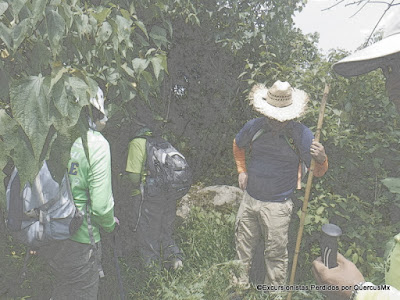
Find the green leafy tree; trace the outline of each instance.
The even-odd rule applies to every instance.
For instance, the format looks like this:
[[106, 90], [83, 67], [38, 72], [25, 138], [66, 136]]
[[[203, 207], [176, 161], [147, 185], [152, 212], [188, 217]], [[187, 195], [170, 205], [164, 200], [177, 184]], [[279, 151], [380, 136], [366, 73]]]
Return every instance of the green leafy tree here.
[[[167, 49], [172, 30], [169, 20], [162, 17], [169, 5], [161, 3], [152, 4], [150, 10], [155, 17], [160, 17], [157, 23], [146, 24], [138, 15], [137, 5], [143, 10], [151, 5], [144, 1], [136, 4], [129, 1], [108, 2], [98, 6], [86, 1], [51, 1], [47, 0], [33, 1], [19, 0], [17, 1], [0, 1], [0, 47], [1, 55], [0, 68], [1, 90], [1, 169], [10, 158], [18, 168], [23, 181], [30, 179], [36, 174], [43, 159], [48, 157], [52, 149], [62, 150], [57, 163], [58, 167], [66, 165], [70, 145], [82, 131], [82, 123], [81, 110], [95, 94], [98, 86], [104, 90], [106, 98], [116, 103], [132, 101], [139, 96], [145, 100], [152, 94], [157, 94], [167, 68]], [[62, 147], [57, 147], [54, 141], [62, 141]]]
[[[200, 2], [170, 0], [158, 1], [115, 1], [43, 0], [37, 1], [19, 0], [15, 1], [0, 1], [0, 79], [1, 123], [4, 130], [1, 141], [1, 169], [11, 159], [18, 168], [23, 181], [32, 179], [37, 172], [43, 159], [51, 157], [52, 150], [56, 155], [53, 160], [57, 170], [62, 170], [66, 164], [71, 143], [85, 130], [81, 114], [82, 108], [87, 105], [99, 86], [103, 89], [108, 100], [112, 124], [127, 130], [117, 134], [110, 128], [108, 134], [112, 142], [132, 129], [132, 120], [137, 121], [137, 116], [146, 115], [145, 123], [160, 123], [164, 131], [179, 143], [190, 156], [198, 177], [205, 174], [204, 162], [210, 157], [221, 159], [225, 166], [230, 163], [225, 154], [228, 146], [224, 137], [218, 145], [213, 145], [221, 132], [231, 139], [235, 129], [248, 118], [249, 112], [243, 114], [243, 106], [231, 104], [242, 102], [244, 97], [240, 91], [248, 86], [237, 77], [242, 73], [247, 61], [258, 58], [263, 59], [290, 48], [294, 37], [281, 38], [293, 29], [292, 15], [304, 5], [304, 1], [291, 1], [283, 5], [277, 1], [210, 1]], [[232, 175], [231, 171], [221, 175], [221, 181]], [[217, 125], [220, 115], [224, 120]], [[289, 58], [282, 54], [281, 59]]]

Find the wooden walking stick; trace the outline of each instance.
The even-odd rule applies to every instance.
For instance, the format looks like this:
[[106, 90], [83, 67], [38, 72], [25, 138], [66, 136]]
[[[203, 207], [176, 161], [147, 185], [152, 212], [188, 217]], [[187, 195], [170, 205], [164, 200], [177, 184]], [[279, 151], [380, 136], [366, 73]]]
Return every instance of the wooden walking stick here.
[[[315, 167], [315, 162], [314, 158], [312, 158], [308, 177], [307, 182], [300, 220], [299, 228], [297, 238], [294, 256], [293, 260], [289, 286], [293, 286], [295, 278], [298, 257], [300, 250], [301, 241], [304, 227], [305, 219], [307, 213], [308, 203], [309, 198], [312, 184], [314, 167]], [[329, 91], [329, 86], [326, 83], [323, 96], [321, 103], [318, 120], [317, 127], [315, 135], [315, 141], [319, 142], [320, 136], [323, 120], [325, 108]], [[292, 296], [292, 290], [290, 290], [287, 297], [287, 300], [291, 300]]]

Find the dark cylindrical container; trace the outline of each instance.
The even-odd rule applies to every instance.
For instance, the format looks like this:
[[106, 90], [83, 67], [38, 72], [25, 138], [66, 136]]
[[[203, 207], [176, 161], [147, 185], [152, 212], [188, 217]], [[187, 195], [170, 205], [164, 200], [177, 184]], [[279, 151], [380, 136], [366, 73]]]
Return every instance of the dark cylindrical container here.
[[320, 244], [322, 261], [327, 268], [333, 268], [337, 266], [338, 237], [342, 235], [342, 230], [337, 225], [333, 224], [324, 224], [322, 227], [322, 236]]

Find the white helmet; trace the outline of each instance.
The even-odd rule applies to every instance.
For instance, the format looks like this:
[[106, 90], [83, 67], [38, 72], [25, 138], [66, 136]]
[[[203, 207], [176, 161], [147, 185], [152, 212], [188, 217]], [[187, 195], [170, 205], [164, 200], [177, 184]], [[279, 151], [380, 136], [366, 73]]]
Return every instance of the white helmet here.
[[104, 98], [103, 91], [98, 86], [98, 91], [95, 97], [91, 98], [90, 99], [90, 103], [101, 112], [105, 115], [106, 115], [104, 107]]

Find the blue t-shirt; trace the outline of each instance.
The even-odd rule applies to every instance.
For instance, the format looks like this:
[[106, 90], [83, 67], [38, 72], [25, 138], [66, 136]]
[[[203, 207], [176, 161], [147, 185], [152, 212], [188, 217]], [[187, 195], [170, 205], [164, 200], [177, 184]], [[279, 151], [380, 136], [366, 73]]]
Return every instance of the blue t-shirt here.
[[[250, 159], [247, 167], [248, 175], [247, 192], [254, 198], [263, 201], [283, 201], [291, 195], [296, 188], [299, 160], [303, 161], [308, 168], [311, 162], [310, 147], [314, 137], [311, 131], [305, 126], [299, 122], [291, 121], [280, 131], [273, 133], [268, 129], [267, 120], [264, 118], [258, 118], [248, 121], [236, 136], [235, 139], [237, 146], [241, 148], [247, 148], [251, 146]], [[263, 127], [265, 132], [252, 142], [253, 136]], [[292, 138], [297, 150], [293, 149], [289, 144], [287, 140]]]

